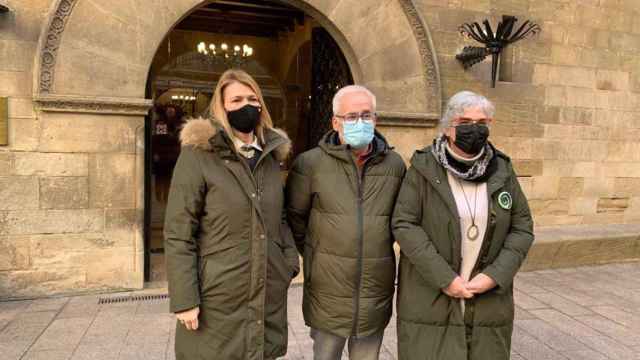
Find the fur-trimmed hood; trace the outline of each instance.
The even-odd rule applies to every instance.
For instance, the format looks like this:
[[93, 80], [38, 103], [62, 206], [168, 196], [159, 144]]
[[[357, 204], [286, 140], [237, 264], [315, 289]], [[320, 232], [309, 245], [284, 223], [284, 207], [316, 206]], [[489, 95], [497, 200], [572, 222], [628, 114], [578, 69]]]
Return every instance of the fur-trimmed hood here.
[[[219, 132], [224, 131], [221, 125], [212, 120], [199, 117], [201, 118], [188, 119], [180, 133], [180, 139], [182, 146], [192, 146], [199, 149], [207, 151], [216, 151], [212, 145], [211, 139], [216, 136]], [[275, 158], [279, 161], [285, 161], [291, 152], [291, 142], [287, 134], [283, 129], [273, 128], [269, 130], [266, 130], [264, 136], [267, 143], [278, 140], [277, 138], [283, 138], [285, 141], [273, 150]]]

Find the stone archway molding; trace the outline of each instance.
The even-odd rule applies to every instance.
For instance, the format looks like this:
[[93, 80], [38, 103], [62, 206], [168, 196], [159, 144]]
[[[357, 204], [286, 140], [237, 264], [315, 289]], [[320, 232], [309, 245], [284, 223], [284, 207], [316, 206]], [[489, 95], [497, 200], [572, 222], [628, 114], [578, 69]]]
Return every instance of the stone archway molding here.
[[97, 113], [127, 115], [146, 115], [153, 104], [151, 100], [145, 99], [125, 99], [110, 97], [102, 97], [52, 94], [55, 75], [55, 68], [58, 52], [66, 24], [69, 19], [74, 7], [80, 0], [56, 0], [52, 5], [51, 15], [48, 23], [40, 35], [38, 56], [36, 60], [37, 77], [35, 80], [34, 99], [40, 110], [54, 112]]
[[[144, 115], [152, 105], [152, 101], [144, 98], [144, 88], [149, 67], [162, 38], [191, 11], [207, 2], [202, 0], [184, 0], [163, 4], [172, 18], [157, 20], [161, 24], [165, 25], [145, 39], [151, 45], [135, 57], [138, 62], [125, 68], [117, 61], [118, 52], [108, 59], [96, 58], [79, 46], [87, 35], [81, 25], [92, 23], [86, 18], [88, 10], [81, 7], [99, 7], [95, 3], [76, 0], [54, 0], [48, 22], [40, 37], [34, 83], [34, 99], [39, 109], [47, 111], [133, 115]], [[388, 81], [394, 85], [387, 88], [385, 74], [395, 74], [393, 61], [386, 61], [382, 52], [361, 57], [360, 43], [361, 35], [355, 29], [348, 29], [348, 20], [342, 19], [340, 12], [355, 6], [363, 6], [359, 0], [285, 0], [285, 2], [306, 12], [328, 30], [340, 46], [351, 68], [355, 82], [373, 87], [377, 94], [381, 92], [384, 105], [379, 109], [380, 123], [384, 125], [403, 126], [435, 126], [441, 112], [441, 89], [439, 71], [430, 33], [413, 0], [393, 0], [385, 2], [393, 11], [399, 5], [406, 18], [406, 22], [397, 23], [398, 27], [409, 27], [415, 41], [393, 44], [396, 52], [407, 52], [410, 63], [408, 67], [420, 73], [421, 81], [417, 83], [415, 74], [399, 74], [407, 80], [393, 78]], [[122, 68], [135, 74], [135, 79], [127, 82], [128, 77], [119, 83], [126, 83], [122, 89], [114, 89], [109, 93], [110, 88], [96, 90], [77, 83], [90, 79], [98, 84], [103, 80], [99, 76], [114, 76]], [[111, 37], [119, 41], [112, 42], [124, 47], [132, 45], [133, 41], [124, 35], [118, 35], [115, 28]], [[415, 95], [404, 104], [397, 98], [405, 91]], [[106, 13], [115, 9], [115, 5], [106, 2], [99, 4]], [[67, 76], [61, 85], [58, 75], [60, 71]], [[102, 64], [109, 71], [103, 72], [94, 71]], [[384, 32], [386, 24], [379, 23], [380, 32]], [[78, 80], [74, 83], [75, 72], [79, 73]], [[76, 64], [65, 63], [75, 58]], [[182, 13], [174, 14], [168, 10], [176, 10]], [[114, 92], [122, 96], [113, 98]], [[159, 14], [166, 9], [157, 9]], [[91, 64], [94, 60], [101, 63]], [[419, 104], [410, 109], [414, 103]]]
[[[441, 80], [439, 68], [435, 52], [435, 49], [429, 29], [424, 18], [415, 5], [415, 0], [398, 0], [403, 9], [412, 29], [417, 42], [422, 63], [424, 81], [427, 89], [431, 89], [433, 93], [425, 95], [432, 96], [426, 100], [431, 104], [433, 111], [425, 113], [392, 113], [390, 112], [386, 114], [387, 121], [390, 125], [401, 126], [419, 126], [436, 127], [441, 116], [442, 104]], [[385, 117], [384, 112], [381, 116]]]
[[40, 110], [52, 112], [90, 113], [118, 115], [144, 116], [148, 114], [148, 110], [153, 106], [153, 101], [148, 99], [140, 98], [127, 99], [119, 98], [83, 96], [48, 95], [39, 95], [34, 99]]
[[36, 94], [42, 96], [46, 96], [50, 94], [54, 80], [55, 66], [57, 58], [57, 54], [65, 27], [74, 7], [79, 0], [57, 0], [54, 4], [53, 12], [48, 24], [43, 33], [41, 34], [39, 48], [41, 49], [39, 53], [37, 68], [39, 68], [37, 82]]

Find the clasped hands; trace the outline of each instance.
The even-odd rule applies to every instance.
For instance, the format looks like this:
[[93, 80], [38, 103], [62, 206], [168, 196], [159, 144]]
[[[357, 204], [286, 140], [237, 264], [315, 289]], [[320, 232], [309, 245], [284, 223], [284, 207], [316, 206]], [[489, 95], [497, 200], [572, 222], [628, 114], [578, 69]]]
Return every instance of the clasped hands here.
[[461, 298], [468, 299], [477, 294], [481, 294], [496, 287], [496, 282], [490, 277], [482, 273], [480, 273], [468, 282], [458, 275], [447, 287], [442, 289], [445, 294], [453, 298]]

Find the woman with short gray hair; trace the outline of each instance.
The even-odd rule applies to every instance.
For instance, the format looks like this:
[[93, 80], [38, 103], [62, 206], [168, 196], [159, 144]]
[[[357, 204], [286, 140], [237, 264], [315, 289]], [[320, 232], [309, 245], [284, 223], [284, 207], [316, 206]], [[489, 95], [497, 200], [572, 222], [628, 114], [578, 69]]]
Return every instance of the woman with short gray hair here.
[[488, 139], [495, 112], [495, 106], [483, 96], [467, 91], [456, 93], [449, 101], [440, 123], [440, 133], [432, 145], [415, 153], [400, 190], [392, 221], [393, 233], [401, 248], [397, 305], [398, 315], [398, 354], [400, 360], [509, 360], [514, 311], [513, 298], [513, 280], [533, 241], [533, 222], [527, 201], [521, 189], [509, 158], [493, 146]]

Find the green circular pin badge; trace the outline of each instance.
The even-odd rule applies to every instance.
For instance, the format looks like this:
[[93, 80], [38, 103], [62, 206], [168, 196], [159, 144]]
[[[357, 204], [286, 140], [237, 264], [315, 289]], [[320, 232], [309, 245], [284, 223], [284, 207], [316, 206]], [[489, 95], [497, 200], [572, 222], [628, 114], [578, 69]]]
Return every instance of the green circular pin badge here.
[[498, 203], [500, 207], [506, 210], [510, 210], [512, 206], [513, 201], [511, 196], [507, 191], [500, 193], [498, 197]]

